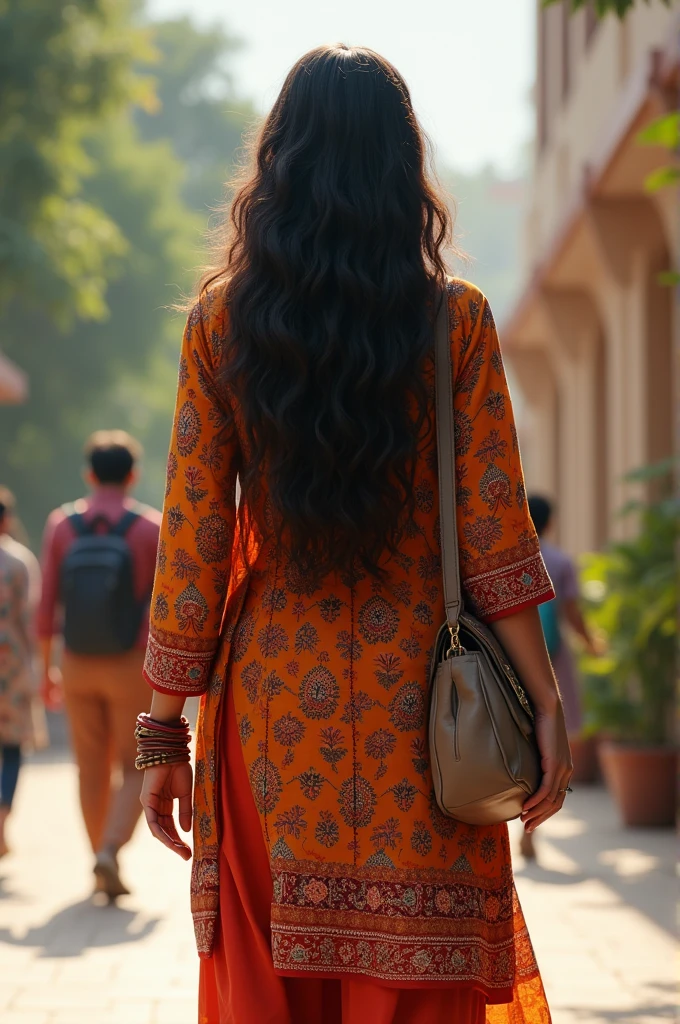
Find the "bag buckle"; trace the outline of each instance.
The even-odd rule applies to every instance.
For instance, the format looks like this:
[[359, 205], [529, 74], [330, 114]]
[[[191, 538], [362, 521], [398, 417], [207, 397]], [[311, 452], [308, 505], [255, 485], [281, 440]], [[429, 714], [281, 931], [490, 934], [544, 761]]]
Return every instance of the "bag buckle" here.
[[448, 628], [450, 636], [450, 645], [448, 650], [445, 655], [445, 659], [463, 654], [465, 653], [465, 648], [461, 645], [459, 637], [459, 624], [457, 623], [454, 629], [449, 623]]

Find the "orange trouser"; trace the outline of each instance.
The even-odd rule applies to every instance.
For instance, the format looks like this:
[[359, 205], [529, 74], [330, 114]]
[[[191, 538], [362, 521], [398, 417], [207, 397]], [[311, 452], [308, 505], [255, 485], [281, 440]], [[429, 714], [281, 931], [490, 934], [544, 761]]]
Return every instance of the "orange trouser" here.
[[[135, 769], [136, 743], [134, 737], [135, 720], [138, 714], [149, 707], [149, 688], [142, 676], [144, 651], [136, 649], [121, 655], [87, 656], [65, 651], [62, 666], [66, 709], [68, 714], [72, 743], [79, 771], [80, 799], [84, 821], [93, 851], [97, 852], [107, 846], [119, 848], [130, 839], [141, 813], [139, 798], [143, 774]], [[121, 769], [118, 778], [113, 775], [114, 765]]]

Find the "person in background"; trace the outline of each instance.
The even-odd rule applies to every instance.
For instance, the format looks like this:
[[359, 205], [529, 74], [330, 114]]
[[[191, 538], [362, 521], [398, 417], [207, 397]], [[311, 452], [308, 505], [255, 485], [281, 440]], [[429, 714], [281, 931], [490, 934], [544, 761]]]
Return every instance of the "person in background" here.
[[[571, 557], [554, 544], [545, 539], [552, 523], [554, 512], [553, 503], [545, 497], [535, 494], [528, 497], [529, 511], [540, 541], [541, 552], [555, 591], [555, 599], [541, 606], [540, 611], [546, 642], [561, 694], [567, 730], [570, 736], [577, 736], [582, 728], [582, 713], [576, 665], [571, 648], [564, 635], [564, 625], [581, 639], [589, 653], [598, 654], [599, 648], [584, 619], [579, 602], [579, 587], [576, 567]], [[520, 847], [522, 854], [529, 859], [535, 859], [536, 853], [532, 833], [524, 831], [522, 837]]]
[[[148, 692], [141, 673], [148, 630], [148, 616], [161, 517], [157, 511], [132, 500], [130, 494], [138, 479], [139, 444], [124, 431], [97, 431], [87, 442], [85, 479], [91, 491], [88, 497], [53, 511], [46, 522], [43, 545], [43, 588], [37, 621], [43, 665], [43, 689], [47, 693], [62, 685], [75, 756], [79, 769], [81, 810], [95, 858], [96, 889], [112, 899], [129, 892], [119, 875], [118, 852], [131, 837], [139, 817], [141, 778], [134, 766], [136, 751], [133, 733], [137, 713]], [[53, 665], [53, 637], [61, 632], [64, 642], [61, 672]], [[112, 768], [115, 761], [120, 768], [120, 784], [113, 783]]]
[[0, 787], [0, 857], [8, 853], [5, 828], [13, 803], [22, 761], [22, 746], [36, 742], [33, 714], [34, 693], [35, 689], [33, 619], [40, 591], [40, 570], [37, 560], [30, 550], [11, 536], [15, 506], [14, 495], [4, 487], [0, 487]]

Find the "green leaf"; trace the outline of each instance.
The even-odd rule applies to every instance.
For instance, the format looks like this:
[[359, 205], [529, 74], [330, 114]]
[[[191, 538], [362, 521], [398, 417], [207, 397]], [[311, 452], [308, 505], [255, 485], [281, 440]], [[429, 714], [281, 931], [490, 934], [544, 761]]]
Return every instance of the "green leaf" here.
[[677, 185], [680, 181], [680, 167], [671, 165], [667, 165], [654, 171], [645, 178], [644, 186], [647, 193], [654, 193], [664, 188]]
[[680, 111], [673, 111], [656, 119], [639, 132], [637, 140], [640, 144], [662, 146], [673, 151], [680, 145]]
[[663, 287], [674, 287], [680, 284], [680, 272], [676, 270], [671, 270], [658, 273], [656, 279], [658, 284]]

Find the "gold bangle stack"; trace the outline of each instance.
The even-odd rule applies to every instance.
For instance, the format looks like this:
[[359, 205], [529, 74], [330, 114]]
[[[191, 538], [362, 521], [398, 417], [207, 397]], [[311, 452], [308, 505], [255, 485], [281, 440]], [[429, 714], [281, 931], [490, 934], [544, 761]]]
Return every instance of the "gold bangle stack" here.
[[189, 747], [191, 740], [188, 720], [182, 716], [177, 725], [170, 725], [156, 721], [144, 712], [138, 716], [135, 731], [138, 753], [134, 766], [140, 771], [155, 766], [187, 762], [191, 759]]
[[164, 751], [157, 751], [146, 754], [139, 754], [135, 760], [135, 766], [139, 771], [153, 766], [177, 763], [187, 762], [191, 759], [188, 751], [182, 754], [171, 754]]

